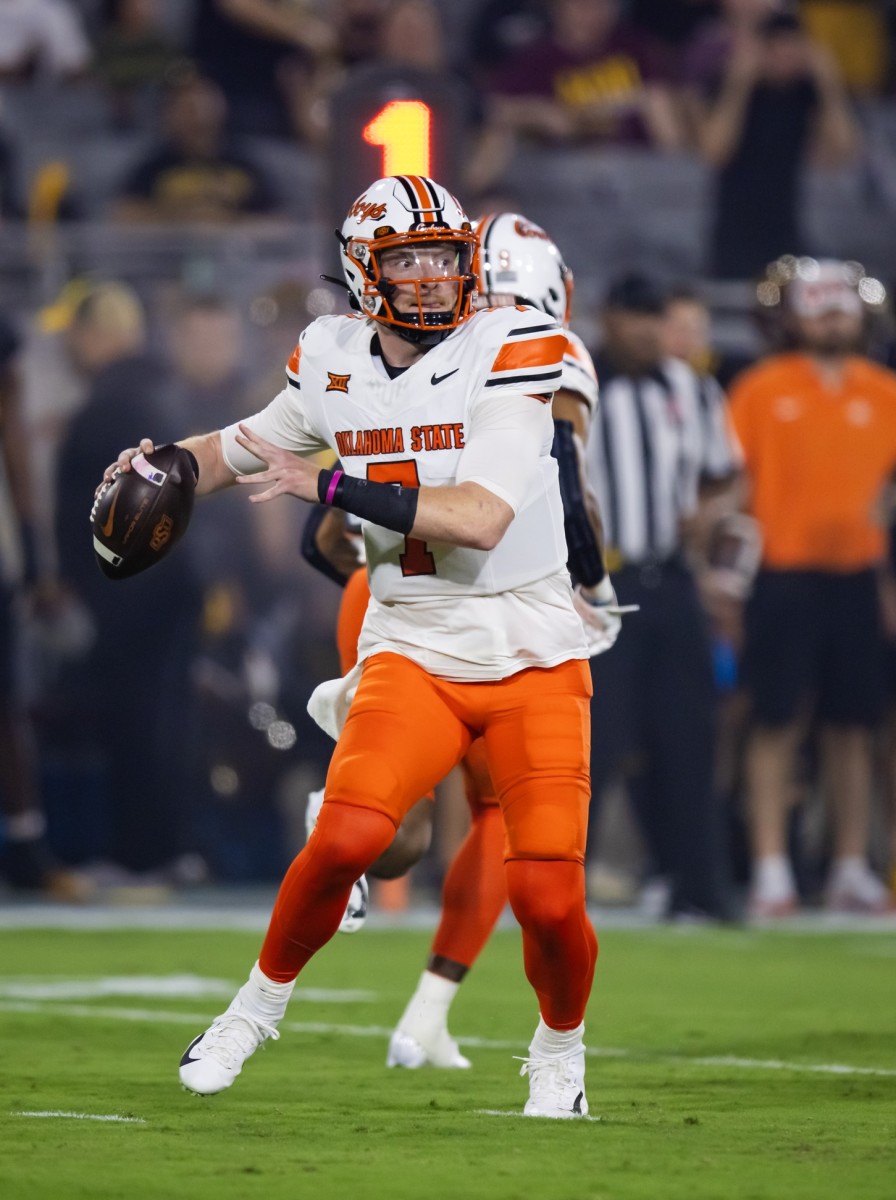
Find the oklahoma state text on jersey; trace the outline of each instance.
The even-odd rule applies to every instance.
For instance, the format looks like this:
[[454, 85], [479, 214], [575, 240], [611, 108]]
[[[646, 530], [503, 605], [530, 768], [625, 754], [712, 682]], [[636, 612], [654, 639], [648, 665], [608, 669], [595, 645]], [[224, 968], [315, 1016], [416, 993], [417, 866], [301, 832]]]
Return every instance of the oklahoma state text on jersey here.
[[[305, 455], [330, 446], [339, 456], [346, 473], [376, 481], [435, 486], [473, 481], [493, 492], [513, 508], [515, 516], [499, 545], [490, 552], [411, 538], [364, 522], [364, 534], [373, 600], [362, 639], [362, 655], [388, 648], [413, 658], [426, 668], [452, 678], [497, 678], [527, 667], [587, 657], [579, 618], [572, 606], [556, 463], [550, 452], [554, 433], [549, 398], [560, 384], [568, 337], [548, 316], [531, 308], [501, 308], [477, 313], [393, 380], [370, 350], [375, 327], [359, 317], [321, 317], [306, 329], [287, 366], [287, 386], [266, 410], [247, 421], [263, 438]], [[233, 426], [223, 433], [225, 458], [234, 470], [260, 469], [235, 442]], [[333, 376], [346, 386], [333, 389], [328, 383]]]

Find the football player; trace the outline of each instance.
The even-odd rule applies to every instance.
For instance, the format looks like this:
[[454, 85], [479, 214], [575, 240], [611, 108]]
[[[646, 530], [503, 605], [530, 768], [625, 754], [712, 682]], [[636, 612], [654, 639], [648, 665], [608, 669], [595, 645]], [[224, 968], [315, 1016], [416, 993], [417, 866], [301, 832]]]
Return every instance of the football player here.
[[[424, 972], [390, 1041], [387, 1066], [461, 1068], [471, 1065], [447, 1030], [448, 1011], [459, 986], [485, 944], [507, 901], [503, 859], [503, 824], [498, 800], [491, 783], [482, 739], [476, 739], [461, 764], [471, 816], [471, 827], [445, 877], [442, 916]], [[554, 440], [572, 575], [592, 582], [603, 575], [602, 531], [596, 500], [585, 481], [582, 449], [599, 392], [593, 363], [580, 338], [568, 330], [560, 385], [553, 398]], [[476, 227], [481, 240], [477, 306], [527, 305], [538, 309], [568, 327], [574, 280], [556, 245], [541, 228], [514, 212], [485, 216]], [[303, 537], [304, 558], [345, 586], [336, 629], [343, 673], [355, 666], [358, 640], [369, 597], [366, 569], [358, 569], [350, 580], [340, 571], [353, 562], [354, 532], [345, 528], [344, 514], [321, 508], [311, 511]], [[375, 878], [396, 878], [411, 868], [430, 847], [433, 815], [430, 795], [414, 807], [402, 823], [391, 845], [369, 870]], [[367, 883], [362, 878], [353, 891], [341, 928], [352, 933], [362, 925], [367, 906]], [[620, 617], [605, 612], [606, 628], [598, 652], [614, 643]], [[323, 797], [323, 790], [308, 798], [311, 828]]]
[[[226, 1011], [189, 1045], [180, 1063], [180, 1082], [194, 1092], [211, 1095], [230, 1086], [254, 1051], [277, 1032], [299, 972], [336, 931], [354, 882], [387, 847], [406, 812], [463, 758], [476, 736], [482, 736], [504, 820], [507, 896], [522, 929], [525, 968], [541, 1013], [522, 1071], [530, 1080], [525, 1115], [567, 1119], [585, 1115], [583, 1021], [598, 947], [585, 910], [584, 855], [588, 811], [589, 645], [569, 580], [550, 400], [560, 381], [567, 338], [556, 322], [528, 306], [474, 311], [478, 238], [454, 197], [431, 179], [401, 175], [376, 181], [354, 203], [339, 233], [343, 270], [359, 312], [318, 318], [304, 331], [287, 367], [287, 384], [264, 410], [233, 426], [180, 443], [195, 456], [199, 496], [235, 483], [265, 485], [249, 497], [257, 504], [285, 495], [338, 507], [362, 519], [371, 591], [353, 672], [317, 689], [310, 705], [321, 723], [339, 732], [315, 832], [286, 872], [256, 964]], [[154, 446], [146, 438], [107, 467], [106, 479]], [[343, 467], [324, 471], [307, 459], [326, 448], [339, 455]], [[599, 604], [607, 589], [582, 588], [585, 599]]]

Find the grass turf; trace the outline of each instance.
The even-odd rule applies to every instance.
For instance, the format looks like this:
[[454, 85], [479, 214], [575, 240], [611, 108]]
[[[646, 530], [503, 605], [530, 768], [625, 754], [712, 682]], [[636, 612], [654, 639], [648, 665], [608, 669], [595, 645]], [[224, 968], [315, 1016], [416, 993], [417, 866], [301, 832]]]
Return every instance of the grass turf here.
[[[152, 988], [135, 986], [132, 994], [43, 999], [12, 996], [10, 984], [187, 974], [239, 983], [258, 950], [259, 937], [241, 933], [24, 930], [0, 933], [0, 1195], [6, 1200], [126, 1200], [340, 1197], [449, 1200], [827, 1200], [890, 1200], [896, 1193], [896, 945], [893, 935], [692, 930], [606, 931], [587, 1023], [589, 1102], [596, 1122], [549, 1122], [483, 1113], [520, 1113], [528, 1090], [511, 1055], [524, 1053], [538, 1014], [522, 973], [519, 934], [499, 932], [464, 986], [452, 1010], [452, 1031], [486, 1044], [466, 1046], [475, 1068], [468, 1072], [403, 1072], [384, 1069], [386, 1036], [417, 978], [429, 941], [425, 932], [372, 932], [335, 940], [302, 975], [304, 987], [367, 990], [368, 997], [293, 1000], [280, 1041], [254, 1056], [231, 1091], [203, 1101], [179, 1090], [175, 1072], [182, 1047], [227, 1005], [227, 997], [148, 994]], [[140, 1119], [132, 1124], [15, 1114], [56, 1111]], [[813, 1070], [840, 1065], [868, 1072]]]

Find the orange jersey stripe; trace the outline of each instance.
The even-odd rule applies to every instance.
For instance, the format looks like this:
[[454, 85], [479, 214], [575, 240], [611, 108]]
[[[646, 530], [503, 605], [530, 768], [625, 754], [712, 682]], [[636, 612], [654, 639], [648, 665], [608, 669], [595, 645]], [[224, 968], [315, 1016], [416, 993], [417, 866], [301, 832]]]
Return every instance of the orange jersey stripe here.
[[287, 363], [287, 370], [296, 375], [298, 375], [301, 355], [301, 350], [299, 344], [296, 345]]
[[565, 335], [558, 333], [544, 337], [506, 344], [499, 353], [492, 367], [492, 372], [504, 371], [532, 367], [544, 367], [561, 364], [568, 345]]
[[591, 357], [576, 343], [569, 340], [567, 348], [567, 354], [588, 370], [589, 374], [594, 375], [594, 372]]

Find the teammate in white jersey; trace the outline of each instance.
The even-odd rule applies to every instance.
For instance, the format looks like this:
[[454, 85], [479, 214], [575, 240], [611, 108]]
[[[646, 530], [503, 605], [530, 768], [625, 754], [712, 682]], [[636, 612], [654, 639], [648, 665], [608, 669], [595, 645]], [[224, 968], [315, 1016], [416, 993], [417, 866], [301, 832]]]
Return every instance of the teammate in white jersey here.
[[[448, 1031], [448, 1012], [459, 987], [487, 941], [507, 900], [503, 859], [503, 826], [498, 799], [491, 783], [482, 739], [476, 739], [462, 762], [464, 786], [471, 813], [471, 826], [446, 874], [442, 898], [442, 915], [424, 972], [390, 1040], [387, 1066], [462, 1068], [470, 1066]], [[560, 385], [553, 398], [554, 439], [553, 456], [557, 459], [572, 574], [577, 578], [594, 584], [604, 576], [602, 530], [596, 502], [584, 479], [583, 445], [599, 391], [593, 363], [579, 337], [568, 331]], [[574, 279], [555, 244], [542, 229], [519, 214], [508, 212], [486, 216], [476, 226], [481, 240], [477, 305], [484, 307], [523, 304], [536, 307], [566, 327], [570, 314]], [[345, 513], [319, 508], [311, 512], [302, 545], [305, 559], [345, 586], [337, 624], [337, 639], [344, 674], [356, 664], [358, 638], [369, 598], [366, 571], [360, 567], [349, 579], [356, 537], [345, 529]], [[424, 855], [431, 841], [433, 816], [432, 795], [411, 808], [388, 849], [369, 869], [374, 878], [392, 879], [404, 874]], [[354, 891], [340, 929], [353, 933], [362, 925], [366, 909], [366, 880], [362, 878]], [[619, 628], [619, 617], [601, 610], [606, 624], [600, 649], [610, 648]], [[308, 798], [312, 826], [324, 794], [322, 790]]]
[[[360, 311], [356, 317], [320, 318], [305, 331], [290, 363], [288, 386], [260, 413], [235, 427], [182, 442], [197, 458], [199, 495], [239, 482], [265, 484], [250, 499], [264, 503], [284, 494], [335, 505], [362, 518], [372, 594], [360, 641], [357, 688], [335, 750], [316, 831], [285, 874], [257, 964], [227, 1010], [187, 1048], [179, 1068], [183, 1086], [206, 1095], [229, 1088], [247, 1058], [277, 1030], [300, 969], [337, 929], [353, 882], [387, 846], [406, 811], [461, 759], [476, 736], [482, 735], [506, 827], [506, 875], [510, 902], [522, 928], [525, 970], [538, 998], [540, 1019], [521, 1073], [530, 1077], [526, 1115], [561, 1118], [585, 1115], [583, 1017], [592, 981], [598, 945], [585, 911], [583, 863], [588, 810], [589, 650], [569, 579], [550, 408], [567, 342], [558, 325], [530, 307], [473, 312], [478, 240], [455, 198], [428, 178], [401, 176], [377, 181], [354, 204], [340, 234], [345, 276]], [[341, 455], [342, 470], [321, 471], [306, 459], [326, 446]], [[106, 470], [107, 478], [153, 446], [147, 438]]]

